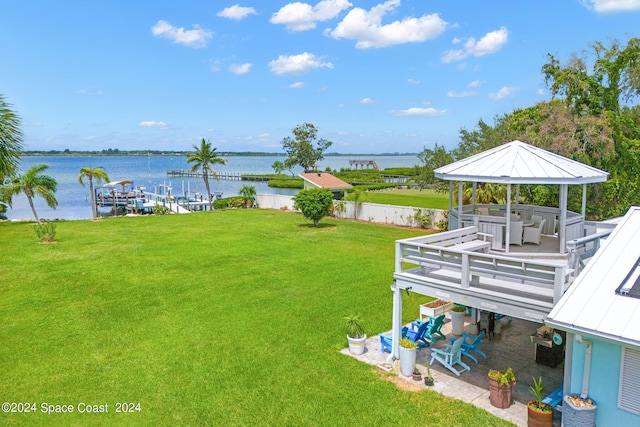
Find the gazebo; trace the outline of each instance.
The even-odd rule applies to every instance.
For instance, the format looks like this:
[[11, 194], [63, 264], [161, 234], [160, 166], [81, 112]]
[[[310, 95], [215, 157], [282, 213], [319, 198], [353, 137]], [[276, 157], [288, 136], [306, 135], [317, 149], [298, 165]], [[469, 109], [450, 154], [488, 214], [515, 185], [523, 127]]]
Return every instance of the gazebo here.
[[[560, 185], [558, 221], [557, 228], [559, 242], [559, 253], [565, 253], [567, 240], [583, 237], [583, 232], [586, 209], [586, 185], [606, 181], [608, 173], [584, 164], [528, 144], [515, 140], [434, 170], [434, 175], [438, 178], [449, 181], [449, 207], [450, 229], [463, 228], [464, 210], [462, 198], [463, 182], [471, 182], [473, 186], [471, 212], [474, 213], [476, 206], [476, 187], [478, 182], [506, 184], [507, 188], [506, 206], [504, 206], [505, 222], [502, 223], [505, 231], [505, 252], [509, 252], [511, 216], [512, 208], [511, 203], [512, 185], [516, 184], [516, 200], [518, 200], [520, 184]], [[567, 220], [567, 203], [568, 185], [579, 185], [582, 184], [582, 215], [574, 214], [569, 224]], [[453, 181], [458, 181], [458, 202], [457, 209], [453, 208]], [[555, 221], [550, 221], [549, 228], [555, 230]], [[516, 208], [526, 210], [530, 208], [519, 204]], [[476, 224], [483, 219], [475, 217]]]

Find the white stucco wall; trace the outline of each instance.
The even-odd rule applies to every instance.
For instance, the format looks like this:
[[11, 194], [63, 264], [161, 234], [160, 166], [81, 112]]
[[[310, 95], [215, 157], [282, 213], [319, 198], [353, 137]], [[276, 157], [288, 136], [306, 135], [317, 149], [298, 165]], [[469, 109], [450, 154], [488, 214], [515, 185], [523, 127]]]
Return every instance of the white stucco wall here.
[[[419, 227], [418, 223], [414, 217], [416, 211], [426, 212], [430, 212], [432, 217], [431, 223], [434, 224], [445, 218], [445, 210], [388, 205], [369, 203], [364, 202], [360, 203], [356, 206], [355, 202], [341, 201], [335, 201], [333, 206], [344, 205], [344, 212], [340, 212], [339, 208], [335, 210], [334, 217], [354, 219], [354, 211], [356, 212], [355, 219], [377, 223], [390, 224], [402, 226]], [[293, 201], [292, 196], [288, 196], [271, 194], [257, 194], [257, 202], [259, 207], [269, 209], [281, 209], [285, 208], [293, 210]]]

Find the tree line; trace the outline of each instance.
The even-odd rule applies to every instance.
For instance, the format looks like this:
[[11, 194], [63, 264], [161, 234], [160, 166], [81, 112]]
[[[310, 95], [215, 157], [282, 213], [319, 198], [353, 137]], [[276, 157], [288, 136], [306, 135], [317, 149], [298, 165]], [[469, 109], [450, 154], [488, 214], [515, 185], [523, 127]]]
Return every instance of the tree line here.
[[[623, 215], [631, 205], [640, 205], [640, 106], [636, 103], [640, 92], [640, 39], [632, 38], [625, 45], [615, 40], [608, 46], [596, 41], [591, 50], [581, 55], [574, 54], [563, 64], [551, 53], [541, 70], [552, 96], [551, 100], [495, 117], [493, 125], [481, 119], [473, 130], [461, 129], [457, 146], [449, 151], [437, 143], [433, 149], [426, 149], [420, 154], [419, 181], [421, 186], [432, 185], [444, 190], [443, 182], [434, 177], [434, 169], [513, 140], [517, 139], [608, 172], [609, 176], [606, 182], [589, 186], [587, 201], [587, 218], [592, 219], [605, 219]], [[521, 187], [521, 202], [541, 206], [557, 206], [559, 188], [551, 186], [530, 185]], [[506, 192], [505, 187], [497, 184], [479, 184], [477, 198], [480, 203], [504, 203]], [[579, 212], [581, 208], [581, 186], [569, 186], [569, 209]], [[463, 198], [470, 197], [470, 188], [465, 190]]]

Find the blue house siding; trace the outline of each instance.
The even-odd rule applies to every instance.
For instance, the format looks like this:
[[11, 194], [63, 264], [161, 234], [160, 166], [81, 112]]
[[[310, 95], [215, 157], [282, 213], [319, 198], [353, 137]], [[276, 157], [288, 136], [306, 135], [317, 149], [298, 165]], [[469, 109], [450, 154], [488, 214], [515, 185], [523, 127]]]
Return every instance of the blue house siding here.
[[[640, 416], [617, 407], [621, 357], [623, 347], [619, 345], [592, 339], [592, 352], [588, 397], [592, 398], [597, 404], [596, 423], [603, 426], [623, 425], [634, 426], [640, 425]], [[573, 351], [570, 388], [570, 394], [580, 394], [582, 389], [582, 380], [586, 345], [573, 342]]]

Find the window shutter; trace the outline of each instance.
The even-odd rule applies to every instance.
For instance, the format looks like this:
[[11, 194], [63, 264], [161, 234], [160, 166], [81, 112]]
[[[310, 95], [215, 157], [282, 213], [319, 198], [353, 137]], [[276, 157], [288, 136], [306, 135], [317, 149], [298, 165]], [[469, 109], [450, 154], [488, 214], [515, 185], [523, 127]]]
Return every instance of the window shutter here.
[[620, 376], [618, 402], [618, 407], [625, 410], [638, 414], [640, 414], [640, 351], [623, 347], [622, 360], [622, 364]]

